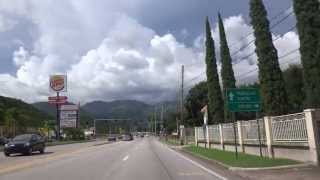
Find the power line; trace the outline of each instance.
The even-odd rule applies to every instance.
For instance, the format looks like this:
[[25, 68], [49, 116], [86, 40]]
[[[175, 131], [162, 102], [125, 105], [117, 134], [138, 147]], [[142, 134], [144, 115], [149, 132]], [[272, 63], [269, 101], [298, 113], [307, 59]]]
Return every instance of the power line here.
[[[245, 56], [241, 58], [237, 62], [233, 63], [233, 65], [237, 65], [238, 64], [242, 61], [245, 60], [255, 54], [255, 51], [252, 52]], [[286, 32], [281, 35], [280, 35], [271, 42], [275, 43], [277, 41], [287, 33], [295, 29], [297, 27], [295, 25], [292, 27]]]
[[[245, 37], [240, 38], [238, 42], [236, 42], [232, 44], [229, 46], [230, 48], [237, 44], [239, 44], [239, 42], [240, 40], [240, 42], [244, 40], [249, 37], [249, 36], [254, 34], [254, 31], [251, 31], [251, 32], [244, 36]], [[276, 19], [281, 15], [285, 13], [292, 8], [290, 7], [292, 6], [289, 7], [282, 11], [277, 14], [270, 19], [270, 21], [272, 21]]]
[[[235, 56], [237, 54], [243, 50], [247, 48], [252, 45], [255, 41], [255, 39], [252, 40], [248, 43], [241, 47], [237, 50], [235, 52], [231, 53], [231, 57]], [[270, 31], [271, 30], [282, 23], [293, 14], [293, 11], [289, 13], [284, 17], [278, 21], [273, 25], [270, 27]]]

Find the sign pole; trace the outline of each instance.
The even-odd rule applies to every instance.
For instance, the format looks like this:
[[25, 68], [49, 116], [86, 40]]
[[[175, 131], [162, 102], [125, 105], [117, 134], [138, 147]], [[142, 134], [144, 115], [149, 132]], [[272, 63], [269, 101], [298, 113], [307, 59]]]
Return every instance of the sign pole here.
[[237, 135], [236, 130], [236, 121], [235, 114], [236, 113], [232, 112], [233, 126], [234, 135], [234, 139], [235, 153], [236, 159], [238, 159], [238, 155], [237, 142], [237, 137], [236, 133]]
[[262, 146], [261, 139], [260, 130], [260, 126], [258, 118], [258, 110], [256, 113], [256, 117], [258, 132], [258, 137], [259, 143], [260, 157], [262, 157]]
[[[56, 106], [56, 110], [57, 114], [56, 113], [57, 123], [57, 131], [56, 138], [59, 142], [60, 138], [60, 116], [59, 105], [57, 102]], [[59, 92], [57, 92], [57, 99], [59, 99]]]

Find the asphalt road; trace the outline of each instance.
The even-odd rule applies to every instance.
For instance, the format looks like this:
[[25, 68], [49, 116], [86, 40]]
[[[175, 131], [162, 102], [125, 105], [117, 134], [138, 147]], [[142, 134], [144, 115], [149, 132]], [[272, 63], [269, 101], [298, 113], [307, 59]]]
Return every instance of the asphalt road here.
[[7, 180], [75, 180], [143, 180], [213, 180], [226, 179], [215, 172], [201, 165], [185, 156], [170, 149], [153, 138], [149, 137], [128, 142], [118, 142], [109, 144], [105, 144], [96, 142], [48, 147], [46, 154], [42, 155], [25, 156], [5, 157], [1, 154], [0, 157], [0, 180]]

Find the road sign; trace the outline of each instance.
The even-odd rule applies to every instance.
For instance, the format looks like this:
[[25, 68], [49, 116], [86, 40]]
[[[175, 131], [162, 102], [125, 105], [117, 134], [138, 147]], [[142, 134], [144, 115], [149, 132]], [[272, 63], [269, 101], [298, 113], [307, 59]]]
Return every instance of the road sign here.
[[258, 89], [250, 88], [244, 88], [242, 89], [227, 89], [227, 99], [228, 107], [229, 111], [234, 112], [253, 112], [260, 111], [261, 107], [261, 103], [259, 91]]
[[79, 112], [79, 106], [77, 105], [62, 105], [60, 108], [60, 127], [64, 128], [67, 127], [77, 127], [78, 118]]
[[66, 97], [68, 96], [52, 96], [47, 98], [49, 99], [47, 100], [52, 101], [61, 101], [69, 99]]
[[64, 104], [68, 103], [67, 102], [66, 100], [57, 100], [59, 101], [55, 100], [49, 100], [48, 103], [51, 104], [61, 104], [59, 105]]

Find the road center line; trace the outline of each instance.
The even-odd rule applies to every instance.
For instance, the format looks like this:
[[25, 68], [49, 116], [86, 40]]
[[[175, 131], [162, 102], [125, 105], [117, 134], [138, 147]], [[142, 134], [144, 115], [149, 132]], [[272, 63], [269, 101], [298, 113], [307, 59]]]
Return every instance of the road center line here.
[[129, 156], [130, 155], [128, 155], [124, 157], [123, 160], [124, 161], [128, 160]]

